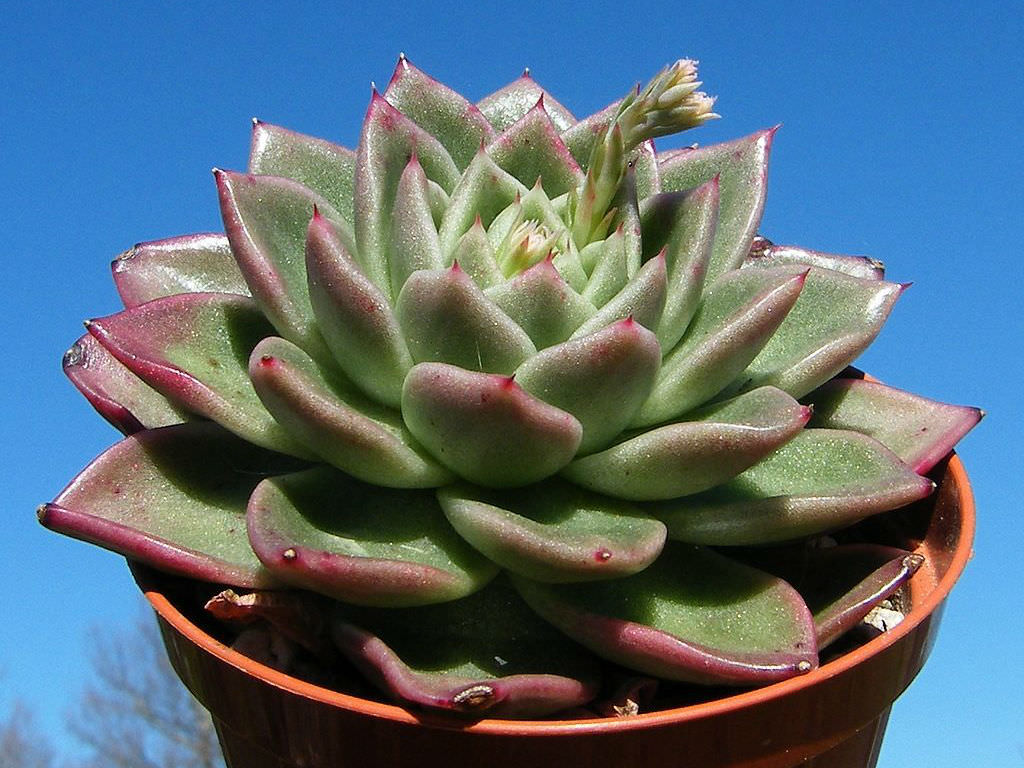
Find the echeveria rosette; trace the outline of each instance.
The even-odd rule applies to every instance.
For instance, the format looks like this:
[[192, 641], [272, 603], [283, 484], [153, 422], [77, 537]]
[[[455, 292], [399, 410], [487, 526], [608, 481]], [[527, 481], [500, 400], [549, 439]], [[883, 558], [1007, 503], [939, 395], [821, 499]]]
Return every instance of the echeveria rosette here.
[[651, 140], [717, 118], [697, 79], [695, 61], [681, 61], [599, 113], [580, 121], [526, 75], [474, 105], [401, 58], [384, 94], [374, 92], [355, 151], [255, 120], [248, 172], [214, 171], [226, 234], [199, 234], [137, 245], [113, 262], [124, 311], [94, 321], [65, 358], [65, 371], [102, 414], [129, 436], [98, 458], [39, 515], [45, 525], [174, 573], [242, 588], [311, 590], [335, 601], [333, 641], [373, 682], [407, 704], [510, 717], [535, 717], [584, 704], [600, 687], [596, 655], [655, 677], [699, 683], [751, 685], [802, 674], [819, 663], [817, 652], [909, 577], [919, 563], [910, 552], [882, 548], [845, 550], [813, 559], [822, 580], [788, 583], [793, 564], [751, 555], [750, 546], [785, 543], [773, 552], [806, 552], [798, 543], [927, 496], [933, 484], [922, 476], [978, 420], [977, 410], [939, 404], [874, 383], [836, 378], [876, 335], [904, 287], [884, 281], [878, 262], [771, 244], [758, 236], [773, 129], [723, 144], [657, 153]]

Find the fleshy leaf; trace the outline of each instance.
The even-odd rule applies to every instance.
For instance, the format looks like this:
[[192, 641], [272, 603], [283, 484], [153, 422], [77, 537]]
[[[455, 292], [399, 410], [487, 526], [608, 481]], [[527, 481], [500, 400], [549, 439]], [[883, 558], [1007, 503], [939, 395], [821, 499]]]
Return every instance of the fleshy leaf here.
[[649, 425], [673, 419], [705, 402], [721, 391], [742, 372], [768, 342], [797, 300], [805, 283], [806, 271], [790, 267], [767, 271], [738, 270], [726, 274], [706, 292], [688, 328], [676, 347], [666, 355], [653, 391], [634, 422], [638, 425]]
[[349, 252], [357, 257], [366, 275], [383, 290], [390, 291], [389, 266], [392, 255], [392, 212], [400, 177], [414, 154], [427, 177], [437, 183], [446, 193], [451, 194], [460, 178], [459, 169], [440, 142], [374, 92], [363, 126], [356, 158], [355, 181], [355, 236], [358, 250]]
[[332, 468], [322, 467], [263, 481], [253, 492], [246, 514], [250, 543], [257, 556], [279, 580], [353, 604], [396, 607], [418, 605], [457, 599], [479, 589], [496, 574], [497, 568], [462, 540], [449, 525], [432, 491], [388, 489], [367, 485]]
[[503, 580], [496, 580], [476, 593], [456, 601], [396, 611], [337, 605], [333, 633], [336, 646], [377, 686], [403, 703], [478, 717], [483, 715], [507, 718], [537, 718], [587, 702], [596, 694], [601, 670], [596, 660], [544, 621], [538, 618]]
[[403, 390], [402, 411], [409, 430], [440, 462], [468, 480], [490, 487], [518, 486], [538, 481], [555, 473], [571, 460], [580, 443], [583, 428], [573, 416], [529, 395], [509, 377], [474, 372], [441, 363], [420, 363], [410, 371]]
[[478, 102], [478, 107], [494, 128], [500, 132], [506, 130], [526, 114], [543, 98], [546, 109], [552, 121], [559, 131], [563, 132], [577, 122], [574, 116], [531, 78], [527, 70], [522, 76]]
[[470, 277], [457, 264], [450, 269], [417, 271], [407, 280], [396, 302], [395, 313], [415, 362], [439, 361], [467, 369], [492, 373], [511, 374], [520, 363], [536, 351], [528, 335], [478, 288]]
[[479, 220], [486, 229], [498, 214], [527, 192], [526, 188], [514, 177], [499, 167], [490, 156], [481, 148], [473, 159], [453, 192], [439, 229], [442, 252], [447, 255], [452, 254], [459, 239]]
[[680, 191], [694, 188], [720, 175], [720, 208], [711, 261], [706, 282], [710, 285], [720, 275], [729, 270], [739, 267], [748, 253], [762, 215], [766, 193], [768, 160], [775, 129], [769, 129], [732, 141], [699, 148], [679, 150], [663, 159], [660, 166], [661, 189], [666, 192]]
[[429, 76], [411, 64], [405, 56], [401, 56], [383, 96], [386, 100], [440, 141], [460, 169], [465, 169], [481, 144], [489, 143], [494, 138], [494, 130], [479, 109], [459, 94]]
[[454, 259], [445, 261], [458, 262], [460, 266], [481, 288], [485, 289], [504, 283], [504, 277], [496, 260], [494, 250], [481, 223], [478, 219], [474, 224], [458, 241], [453, 252]]
[[772, 682], [810, 671], [817, 663], [813, 622], [809, 611], [796, 591], [783, 581], [705, 548], [670, 543], [653, 565], [635, 575], [616, 580], [564, 585], [545, 584], [516, 577], [513, 582], [531, 607], [563, 632], [604, 658], [656, 677], [698, 683], [747, 685]]
[[400, 406], [402, 382], [413, 363], [390, 304], [384, 292], [366, 277], [339, 238], [334, 227], [320, 216], [315, 214], [308, 227], [306, 254], [310, 297], [317, 321], [329, 348], [342, 370], [369, 395], [395, 408]]
[[935, 484], [913, 472], [882, 444], [860, 433], [838, 430], [804, 429], [785, 445], [732, 480], [706, 493], [648, 505], [646, 509], [667, 523], [670, 538], [707, 545], [751, 545], [786, 541], [844, 527], [871, 515], [905, 505], [930, 495]]
[[[594, 307], [602, 307], [625, 287], [630, 277], [624, 231], [621, 226], [606, 238], [588, 244], [580, 254], [581, 261], [590, 274], [582, 294]], [[592, 265], [586, 262], [593, 260]]]
[[85, 334], [64, 354], [63, 369], [70, 380], [104, 418], [123, 433], [129, 434], [145, 429], [180, 423], [188, 419], [187, 413], [150, 387], [121, 363], [90, 334]]
[[321, 139], [305, 135], [254, 119], [248, 170], [252, 174], [277, 176], [293, 179], [322, 196], [341, 214], [347, 224], [348, 238], [350, 242], [354, 218], [354, 192], [355, 154], [352, 150]]
[[422, 269], [440, 269], [446, 266], [430, 207], [428, 181], [414, 154], [402, 173], [398, 185], [391, 219], [392, 227], [392, 248], [389, 266], [391, 279], [391, 296], [397, 296], [409, 276], [415, 271]]
[[804, 265], [834, 270], [856, 278], [867, 280], [881, 280], [884, 276], [884, 265], [877, 260], [869, 257], [832, 254], [791, 246], [773, 244], [763, 238], [756, 238], [746, 259], [743, 266], [759, 266]]
[[629, 317], [593, 333], [543, 350], [523, 363], [515, 372], [516, 382], [534, 396], [573, 415], [583, 426], [583, 437], [579, 449], [580, 453], [588, 453], [604, 446], [627, 425], [648, 396], [660, 364], [661, 353], [654, 334]]
[[578, 328], [571, 338], [579, 338], [594, 332], [614, 322], [631, 317], [646, 328], [653, 330], [657, 328], [666, 300], [666, 266], [664, 254], [662, 253], [646, 262], [634, 278], [587, 321]]
[[924, 556], [904, 550], [875, 544], [850, 544], [837, 546], [761, 548], [744, 553], [744, 560], [784, 579], [800, 592], [814, 616], [819, 649], [823, 649], [861, 622], [871, 610], [905, 584], [924, 562]]
[[577, 188], [582, 180], [583, 175], [578, 165], [562, 141], [556, 128], [544, 107], [543, 100], [539, 100], [534, 107], [515, 123], [498, 135], [486, 150], [498, 165], [513, 175], [527, 187], [532, 187], [538, 179], [542, 180], [545, 191], [553, 197]]
[[705, 284], [704, 280], [711, 254], [716, 227], [719, 202], [719, 181], [717, 176], [710, 181], [690, 191], [663, 194], [647, 200], [645, 208], [641, 213], [645, 258], [656, 249], [665, 248], [668, 282], [666, 305], [657, 330], [658, 339], [665, 351], [673, 349], [685, 332], [697, 308]]
[[813, 392], [804, 399], [813, 405], [814, 413], [811, 426], [834, 429], [854, 430], [869, 435], [885, 445], [918, 473], [923, 475], [952, 450], [953, 446], [982, 418], [982, 412], [977, 408], [945, 404], [875, 382], [853, 379], [834, 379]]
[[876, 337], [905, 286], [878, 280], [861, 280], [835, 271], [811, 267], [799, 298], [772, 337], [737, 380], [738, 387], [746, 389], [767, 385], [777, 386], [795, 397], [800, 398], [836, 375], [849, 365]]
[[599, 453], [577, 459], [562, 471], [563, 475], [584, 487], [621, 498], [637, 500], [664, 500], [708, 490], [736, 476], [790, 439], [807, 423], [811, 411], [778, 389], [765, 387], [687, 415], [687, 421], [663, 426], [637, 435]]
[[325, 460], [360, 480], [386, 487], [407, 488], [435, 487], [449, 481], [452, 476], [418, 446], [404, 425], [399, 413], [369, 400], [338, 375], [321, 368], [299, 348], [284, 339], [270, 337], [258, 343], [249, 359], [250, 378], [265, 407], [286, 430]]
[[196, 234], [137, 244], [118, 256], [111, 264], [114, 281], [126, 309], [163, 296], [185, 293], [218, 292], [249, 295], [249, 290], [235, 260], [226, 236], [220, 234]]
[[309, 451], [293, 440], [274, 420], [259, 400], [247, 375], [249, 355], [259, 340], [274, 333], [250, 298], [212, 293], [170, 296], [88, 323], [88, 331], [126, 367], [159, 392], [192, 412], [213, 420], [243, 438], [263, 447], [307, 458]]
[[335, 226], [342, 241], [346, 240], [345, 225], [341, 216], [324, 198], [295, 181], [279, 177], [246, 175], [217, 170], [215, 174], [221, 201], [221, 211], [232, 250], [254, 298], [263, 312], [281, 335], [308, 350], [319, 352], [325, 347], [317, 328], [309, 298], [304, 252], [308, 222], [315, 208]]
[[449, 486], [438, 491], [438, 497], [448, 519], [461, 536], [503, 568], [532, 579], [553, 582], [573, 582], [622, 577], [638, 572], [652, 563], [661, 551], [665, 541], [665, 527], [661, 522], [647, 516], [626, 502], [588, 492], [559, 480], [549, 480], [520, 489], [493, 492], [467, 485]]
[[570, 287], [555, 267], [552, 260], [548, 258], [507, 281], [501, 282], [486, 291], [486, 295], [526, 332], [537, 349], [543, 349], [563, 341], [595, 312], [594, 306]]
[[578, 163], [583, 166], [588, 163], [594, 147], [618, 112], [620, 105], [620, 101], [616, 101], [599, 111], [576, 122], [563, 131], [562, 136], [563, 141]]
[[281, 585], [260, 563], [250, 549], [245, 530], [245, 507], [250, 494], [262, 477], [298, 469], [297, 462], [277, 454], [271, 454], [237, 438], [211, 422], [193, 422], [138, 433], [119, 442], [93, 461], [52, 503], [40, 508], [40, 520], [46, 527], [95, 544], [172, 573], [208, 581], [246, 587], [273, 587]]

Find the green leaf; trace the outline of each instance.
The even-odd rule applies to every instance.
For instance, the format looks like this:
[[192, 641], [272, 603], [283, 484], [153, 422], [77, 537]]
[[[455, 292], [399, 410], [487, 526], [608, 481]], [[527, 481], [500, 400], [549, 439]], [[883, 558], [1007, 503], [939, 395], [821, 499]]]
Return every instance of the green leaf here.
[[494, 250], [479, 218], [473, 225], [456, 243], [451, 263], [456, 263], [483, 289], [504, 284], [505, 279], [497, 262]]
[[765, 387], [687, 415], [687, 421], [667, 425], [644, 432], [598, 453], [577, 459], [561, 472], [564, 476], [587, 488], [616, 497], [635, 500], [664, 500], [696, 493], [715, 487], [747, 469], [794, 436], [808, 420], [811, 412], [780, 390]]
[[859, 279], [870, 280], [881, 280], [884, 276], [884, 265], [879, 261], [870, 257], [839, 255], [810, 250], [794, 246], [776, 245], [762, 238], [757, 238], [743, 266], [753, 266], [766, 267], [786, 265], [802, 265], [837, 271]]
[[486, 150], [499, 166], [510, 173], [526, 186], [531, 187], [540, 178], [548, 195], [556, 196], [577, 188], [582, 181], [583, 175], [578, 165], [561, 140], [558, 131], [540, 100], [532, 109], [496, 137]]
[[309, 451], [285, 432], [262, 405], [248, 377], [248, 357], [258, 341], [274, 333], [250, 298], [226, 294], [182, 294], [156, 300], [89, 323], [89, 332], [126, 367], [159, 392], [188, 410], [217, 422], [240, 437], [263, 447], [305, 458], [310, 456]]
[[768, 129], [737, 140], [695, 149], [683, 149], [663, 155], [660, 165], [661, 187], [665, 193], [696, 188], [719, 175], [720, 179], [720, 208], [717, 228], [707, 279], [709, 286], [720, 275], [739, 266], [747, 256], [762, 215], [766, 193], [768, 160], [775, 129]]
[[261, 482], [252, 494], [246, 515], [251, 546], [268, 570], [284, 582], [354, 604], [401, 607], [453, 600], [478, 590], [498, 572], [496, 568], [461, 539], [448, 524], [432, 491], [387, 489], [365, 484], [331, 468], [321, 467]]
[[299, 348], [283, 339], [270, 337], [258, 344], [250, 357], [250, 378], [265, 407], [289, 433], [328, 462], [361, 480], [381, 486], [401, 488], [425, 488], [439, 486], [451, 479], [451, 475], [431, 458], [415, 441], [402, 422], [400, 413], [369, 400], [338, 375], [321, 368]]
[[799, 399], [845, 369], [876, 337], [905, 286], [874, 279], [862, 280], [835, 271], [811, 267], [799, 297], [770, 340], [737, 379], [734, 387], [746, 389], [767, 385], [776, 386]]
[[665, 540], [665, 526], [625, 502], [585, 491], [562, 481], [548, 480], [525, 488], [495, 492], [466, 485], [449, 486], [438, 491], [438, 498], [449, 520], [461, 536], [489, 558], [507, 570], [541, 581], [572, 582], [621, 577], [635, 573], [650, 565], [661, 551]]
[[298, 463], [276, 454], [271, 454], [241, 440], [211, 422], [193, 422], [138, 433], [117, 443], [92, 462], [52, 503], [40, 509], [40, 520], [46, 527], [95, 544], [172, 573], [208, 581], [252, 588], [278, 587], [281, 583], [263, 568], [249, 547], [244, 518], [247, 500], [258, 482], [270, 474], [294, 471]]
[[515, 372], [515, 380], [530, 394], [573, 415], [583, 426], [583, 437], [578, 451], [586, 453], [602, 448], [627, 425], [648, 396], [660, 364], [660, 349], [653, 334], [631, 318], [611, 324], [598, 331], [543, 350], [523, 363]]
[[542, 349], [562, 342], [595, 312], [593, 305], [573, 290], [554, 266], [552, 258], [548, 258], [515, 276], [510, 280], [501, 282], [486, 290], [486, 295], [526, 332], [537, 349]]
[[417, 362], [444, 362], [467, 369], [492, 373], [511, 374], [520, 363], [537, 351], [528, 335], [492, 301], [488, 298], [461, 268], [455, 266], [442, 270], [422, 270], [413, 274], [404, 285], [396, 303], [395, 313], [413, 358]]
[[121, 363], [90, 334], [85, 334], [65, 353], [62, 363], [63, 370], [71, 381], [105, 419], [126, 435], [145, 429], [180, 423], [189, 419], [187, 413], [148, 385]]
[[804, 429], [785, 445], [729, 482], [706, 493], [648, 505], [646, 509], [668, 524], [670, 538], [707, 545], [749, 545], [787, 541], [845, 527], [868, 516], [908, 504], [930, 494], [935, 484], [913, 472], [882, 444], [860, 433], [838, 430]]
[[138, 244], [115, 259], [111, 266], [117, 289], [126, 309], [154, 299], [181, 293], [216, 292], [249, 295], [249, 290], [237, 265], [226, 237], [220, 234], [197, 234]]
[[633, 279], [589, 319], [578, 328], [571, 338], [578, 338], [592, 333], [617, 321], [631, 317], [637, 322], [651, 330], [656, 328], [666, 302], [666, 266], [663, 253], [646, 262]]
[[345, 373], [366, 393], [384, 404], [397, 408], [400, 404], [402, 383], [413, 362], [391, 306], [384, 292], [365, 275], [338, 237], [333, 225], [315, 215], [308, 228], [306, 252], [310, 297], [317, 321], [333, 357]]
[[572, 114], [534, 81], [526, 70], [522, 76], [478, 102], [478, 107], [494, 128], [500, 132], [506, 130], [520, 119], [543, 99], [544, 106], [558, 130], [562, 133], [576, 122]]
[[386, 100], [440, 141], [460, 169], [465, 169], [481, 145], [490, 142], [494, 136], [494, 130], [479, 109], [459, 94], [427, 75], [401, 56], [384, 94]]
[[419, 363], [409, 372], [403, 391], [402, 414], [411, 432], [440, 462], [462, 477], [488, 487], [512, 487], [538, 481], [555, 473], [571, 460], [580, 443], [583, 428], [573, 416], [529, 395], [509, 377], [474, 372], [441, 363]]
[[255, 300], [280, 335], [310, 351], [326, 351], [316, 325], [309, 297], [305, 259], [305, 244], [307, 227], [315, 209], [335, 227], [342, 242], [346, 239], [344, 220], [323, 198], [297, 182], [277, 177], [248, 175], [216, 171], [222, 214], [232, 250]]
[[384, 691], [406, 704], [468, 715], [510, 718], [538, 718], [588, 701], [596, 694], [601, 670], [595, 659], [533, 613], [503, 579], [497, 579], [478, 592], [460, 600], [398, 611], [337, 605], [333, 636], [340, 651]]
[[956, 444], [983, 416], [981, 409], [942, 403], [878, 383], [854, 379], [834, 379], [808, 395], [804, 400], [813, 405], [814, 411], [811, 426], [826, 428], [852, 430], [869, 435], [888, 447], [919, 474], [924, 474], [952, 450]]
[[421, 269], [440, 269], [448, 265], [442, 253], [429, 202], [428, 181], [414, 154], [403, 171], [398, 184], [392, 216], [392, 257], [390, 262], [391, 296], [398, 296], [405, 282], [412, 273]]
[[578, 584], [546, 584], [516, 577], [513, 583], [536, 612], [574, 639], [606, 659], [660, 678], [710, 684], [748, 685], [772, 682], [807, 672], [817, 664], [814, 629], [809, 611], [793, 588], [781, 580], [700, 547], [669, 544], [651, 567], [627, 578]]
[[673, 419], [705, 402], [720, 392], [742, 372], [768, 342], [800, 295], [807, 273], [796, 268], [777, 268], [771, 271], [736, 270], [723, 276], [705, 294], [687, 330], [675, 348], [666, 355], [652, 393], [634, 421], [637, 426], [651, 425]]
[[340, 213], [346, 223], [347, 239], [351, 240], [352, 228], [354, 224], [354, 192], [355, 154], [352, 150], [321, 139], [305, 135], [254, 119], [248, 170], [250, 174], [277, 176], [292, 179], [322, 196]]
[[437, 183], [446, 193], [451, 194], [460, 178], [459, 169], [439, 141], [391, 105], [375, 91], [364, 122], [356, 157], [355, 182], [355, 237], [358, 250], [348, 249], [359, 261], [365, 274], [382, 290], [391, 292], [389, 273], [393, 251], [391, 218], [400, 179], [411, 158], [415, 155], [427, 177]]

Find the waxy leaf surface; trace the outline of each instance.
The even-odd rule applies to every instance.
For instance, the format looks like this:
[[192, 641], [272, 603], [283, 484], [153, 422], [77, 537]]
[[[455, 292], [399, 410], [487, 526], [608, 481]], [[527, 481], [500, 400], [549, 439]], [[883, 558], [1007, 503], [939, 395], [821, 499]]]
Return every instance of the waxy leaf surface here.
[[669, 543], [654, 564], [637, 574], [625, 578], [581, 584], [548, 584], [515, 577], [514, 583], [529, 605], [548, 621], [602, 657], [656, 677], [700, 683], [729, 683], [743, 685], [776, 681], [809, 671], [817, 662], [813, 621], [800, 596], [786, 582], [701, 547]]
[[282, 581], [350, 603], [393, 607], [419, 605], [456, 599], [479, 589], [496, 574], [497, 568], [464, 542], [449, 525], [432, 491], [388, 489], [362, 483], [332, 468], [322, 467], [264, 481], [255, 490], [248, 505], [247, 520], [250, 543], [258, 558]]

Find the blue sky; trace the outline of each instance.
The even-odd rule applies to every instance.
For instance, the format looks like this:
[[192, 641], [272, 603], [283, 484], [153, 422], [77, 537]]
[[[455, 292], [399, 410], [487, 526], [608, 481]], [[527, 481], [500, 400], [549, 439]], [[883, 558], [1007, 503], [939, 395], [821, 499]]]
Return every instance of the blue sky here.
[[386, 83], [399, 50], [423, 69], [472, 98], [481, 97], [530, 67], [534, 77], [580, 117], [596, 110], [680, 55], [701, 59], [701, 73], [724, 118], [687, 138], [705, 144], [782, 122], [774, 147], [764, 233], [776, 241], [881, 258], [893, 280], [915, 282], [861, 365], [892, 384], [940, 399], [985, 407], [990, 416], [960, 447], [978, 498], [980, 520], [975, 557], [948, 604], [937, 646], [924, 672], [895, 707], [880, 766], [1024, 765], [1019, 702], [1024, 683], [1020, 599], [1020, 412], [1021, 301], [1021, 117], [1024, 25], [1019, 4], [1010, 2], [773, 4], [709, 2], [562, 6], [525, 1], [465, 8], [440, 2], [429, 12], [412, 3], [380, 2], [371, 10], [332, 8], [329, 3], [112, 4], [33, 4], [5, 10], [0, 30], [0, 215], [9, 355], [3, 390], [3, 474], [7, 554], [0, 562], [0, 709], [17, 697], [32, 705], [57, 739], [65, 708], [83, 681], [89, 627], [129, 627], [139, 602], [123, 561], [108, 553], [46, 532], [35, 522], [34, 507], [54, 496], [80, 467], [118, 437], [63, 378], [58, 362], [87, 319], [119, 308], [106, 264], [135, 241], [221, 228], [210, 167], [243, 168], [252, 116], [354, 146], [372, 82]]

